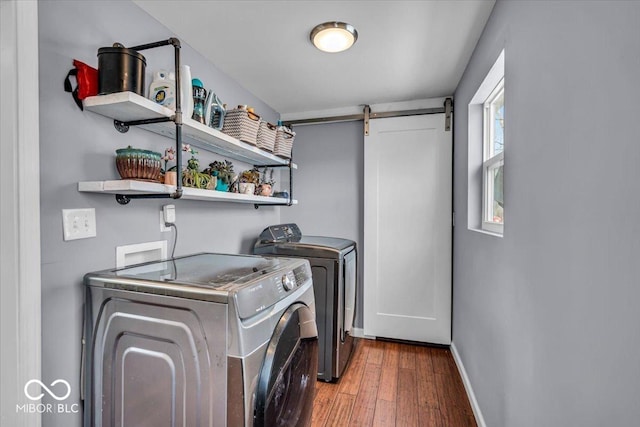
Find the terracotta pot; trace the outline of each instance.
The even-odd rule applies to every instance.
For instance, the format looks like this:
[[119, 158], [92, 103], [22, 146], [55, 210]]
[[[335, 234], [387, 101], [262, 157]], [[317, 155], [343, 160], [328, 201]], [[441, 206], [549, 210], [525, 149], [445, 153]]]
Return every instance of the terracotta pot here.
[[173, 171], [170, 171], [165, 173], [164, 182], [165, 185], [168, 185], [177, 186], [177, 172]]

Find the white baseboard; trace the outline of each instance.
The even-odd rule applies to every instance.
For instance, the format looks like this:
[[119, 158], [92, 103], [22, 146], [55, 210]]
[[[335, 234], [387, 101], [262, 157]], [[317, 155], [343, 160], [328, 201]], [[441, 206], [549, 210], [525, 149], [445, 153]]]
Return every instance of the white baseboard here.
[[455, 343], [452, 343], [450, 347], [455, 362], [461, 376], [467, 394], [475, 417], [477, 425], [480, 427], [487, 427], [483, 417], [468, 376], [458, 353]]
[[352, 337], [359, 338], [375, 339], [375, 337], [367, 336], [365, 336], [363, 328], [358, 328], [352, 327], [350, 334]]
[[350, 333], [350, 334], [352, 337], [363, 338], [364, 336], [364, 329], [362, 328], [358, 328], [352, 327]]

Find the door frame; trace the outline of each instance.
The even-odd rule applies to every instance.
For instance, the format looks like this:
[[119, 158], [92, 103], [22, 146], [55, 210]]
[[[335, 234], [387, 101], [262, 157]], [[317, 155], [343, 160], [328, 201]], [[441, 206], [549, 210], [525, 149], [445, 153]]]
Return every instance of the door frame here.
[[37, 427], [41, 425], [41, 414], [19, 411], [16, 405], [25, 403], [24, 386], [31, 379], [41, 379], [41, 291], [39, 149], [39, 110], [38, 5], [37, 1], [3, 0], [0, 6], [2, 23], [0, 33], [2, 54], [1, 105], [2, 111], [0, 128], [2, 143], [2, 162], [0, 167], [1, 229], [2, 241], [0, 247], [2, 320], [1, 325], [2, 343], [2, 419], [8, 425]]

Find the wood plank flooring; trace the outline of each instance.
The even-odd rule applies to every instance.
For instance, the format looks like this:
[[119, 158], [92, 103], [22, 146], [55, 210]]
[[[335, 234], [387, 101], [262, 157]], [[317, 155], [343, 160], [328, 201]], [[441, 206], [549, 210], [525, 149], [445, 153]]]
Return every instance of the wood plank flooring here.
[[391, 426], [458, 427], [476, 426], [474, 416], [451, 352], [447, 349], [376, 340], [360, 339], [345, 374], [337, 383], [317, 382], [312, 427], [329, 426], [366, 426], [387, 427]]

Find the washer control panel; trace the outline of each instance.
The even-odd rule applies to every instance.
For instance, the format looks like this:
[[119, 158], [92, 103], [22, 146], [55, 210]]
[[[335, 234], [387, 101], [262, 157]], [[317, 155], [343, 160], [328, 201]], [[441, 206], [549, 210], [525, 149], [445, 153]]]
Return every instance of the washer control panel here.
[[271, 226], [263, 230], [259, 238], [260, 242], [277, 242], [296, 241], [301, 239], [302, 234], [299, 228], [296, 224], [293, 223], [289, 224], [283, 224]]
[[311, 271], [309, 261], [301, 259], [296, 259], [296, 266], [292, 269], [283, 269], [279, 271], [271, 273], [258, 281], [244, 286], [236, 291], [234, 296], [235, 302], [239, 316], [243, 319], [253, 316], [262, 311], [267, 309], [279, 301], [287, 297], [301, 286], [307, 284], [311, 279]]
[[284, 290], [289, 291], [290, 291], [296, 287], [296, 281], [295, 277], [292, 273], [288, 273], [284, 275], [283, 275], [281, 281], [282, 279], [282, 283]]

